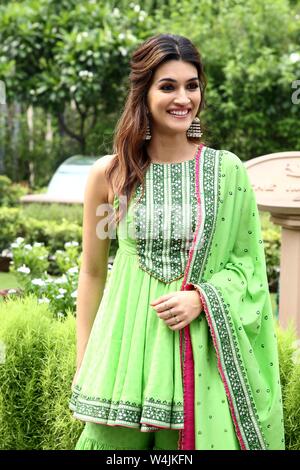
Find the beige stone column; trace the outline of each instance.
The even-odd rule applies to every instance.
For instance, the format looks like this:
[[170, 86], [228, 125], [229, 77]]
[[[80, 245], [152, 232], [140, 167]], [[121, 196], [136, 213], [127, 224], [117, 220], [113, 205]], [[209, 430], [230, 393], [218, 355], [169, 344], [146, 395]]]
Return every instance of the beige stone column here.
[[270, 217], [273, 223], [281, 225], [282, 229], [281, 234], [280, 274], [279, 289], [279, 322], [282, 327], [286, 328], [290, 322], [294, 323], [299, 337], [300, 337], [300, 218], [289, 218], [274, 215]]
[[252, 184], [254, 189], [259, 210], [269, 212], [271, 216], [270, 221], [282, 227], [281, 236], [280, 270], [279, 289], [279, 323], [283, 329], [292, 323], [300, 339], [300, 152], [295, 151], [270, 154], [252, 159], [245, 163]]

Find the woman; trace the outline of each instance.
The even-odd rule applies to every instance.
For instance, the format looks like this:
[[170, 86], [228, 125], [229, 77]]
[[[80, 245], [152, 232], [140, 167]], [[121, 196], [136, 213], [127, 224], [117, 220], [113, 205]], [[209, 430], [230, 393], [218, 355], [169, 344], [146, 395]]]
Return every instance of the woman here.
[[[198, 114], [203, 109], [206, 80], [199, 52], [187, 38], [162, 33], [145, 41], [132, 55], [130, 80], [131, 86], [125, 108], [117, 127], [113, 155], [101, 158], [92, 168], [86, 190], [84, 205], [83, 254], [78, 289], [77, 320], [77, 371], [74, 378], [70, 408], [77, 419], [87, 422], [75, 449], [180, 449], [184, 450], [237, 449], [284, 449], [283, 419], [276, 337], [268, 287], [259, 216], [253, 191], [246, 171], [240, 159], [229, 151], [212, 149], [202, 142]], [[109, 242], [113, 234], [112, 226], [103, 215], [108, 202], [115, 208], [119, 245], [112, 271], [105, 288]]]

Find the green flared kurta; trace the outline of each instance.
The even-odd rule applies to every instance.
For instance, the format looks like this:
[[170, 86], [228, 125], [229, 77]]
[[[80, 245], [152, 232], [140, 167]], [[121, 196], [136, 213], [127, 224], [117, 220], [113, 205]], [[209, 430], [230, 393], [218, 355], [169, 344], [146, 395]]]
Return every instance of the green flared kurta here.
[[[173, 164], [151, 163], [147, 173], [148, 178], [156, 180], [153, 201], [157, 207], [161, 204], [162, 193], [168, 194], [170, 203], [162, 207], [162, 211], [172, 211], [172, 217], [165, 214], [164, 221], [172, 221], [167, 229], [164, 243], [154, 239], [153, 246], [137, 252], [137, 244], [144, 243], [134, 235], [139, 221], [134, 219], [134, 207], [138, 200], [138, 191], [130, 203], [124, 220], [117, 228], [119, 246], [98, 312], [96, 316], [70, 403], [75, 417], [85, 421], [138, 428], [142, 431], [154, 431], [162, 428], [171, 429], [183, 429], [183, 395], [179, 340], [179, 331], [172, 331], [157, 315], [156, 311], [150, 306], [150, 302], [165, 294], [180, 290], [188, 255], [188, 248], [196, 222], [197, 214], [194, 177], [195, 159]], [[185, 213], [187, 239], [170, 239], [177, 227], [182, 223], [179, 207], [192, 203], [192, 219]], [[119, 200], [115, 197], [114, 206], [119, 205]]]
[[[246, 170], [237, 156], [225, 150], [216, 150], [200, 145], [193, 160], [166, 164], [152, 163], [145, 174], [145, 192], [138, 187], [123, 221], [118, 227], [119, 247], [90, 336], [69, 406], [77, 419], [98, 423], [136, 428], [142, 431], [154, 431], [163, 428], [180, 430], [181, 436], [179, 448], [203, 450], [258, 449], [284, 449], [283, 415], [276, 343], [257, 206]], [[165, 294], [193, 287], [199, 290], [204, 309], [199, 317], [182, 331], [171, 331], [149, 303]]]

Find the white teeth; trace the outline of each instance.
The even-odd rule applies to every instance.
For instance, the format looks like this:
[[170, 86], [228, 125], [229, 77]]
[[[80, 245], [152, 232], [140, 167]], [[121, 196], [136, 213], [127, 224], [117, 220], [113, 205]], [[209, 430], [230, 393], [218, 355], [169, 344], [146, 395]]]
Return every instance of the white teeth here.
[[187, 115], [189, 111], [170, 111], [170, 114], [181, 115], [179, 116]]

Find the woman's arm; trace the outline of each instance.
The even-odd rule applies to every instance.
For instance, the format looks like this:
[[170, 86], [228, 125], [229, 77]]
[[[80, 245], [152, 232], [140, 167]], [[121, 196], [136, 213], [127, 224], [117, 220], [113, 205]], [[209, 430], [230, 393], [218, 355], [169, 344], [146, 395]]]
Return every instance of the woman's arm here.
[[99, 205], [108, 203], [108, 183], [105, 175], [105, 171], [113, 156], [108, 155], [98, 160], [92, 167], [87, 182], [84, 197], [83, 226], [82, 253], [81, 266], [79, 276], [76, 315], [77, 351], [76, 365], [78, 370], [80, 367], [84, 353], [95, 318], [102, 298], [107, 276], [108, 260], [110, 244], [110, 238], [101, 239], [97, 236], [96, 229], [97, 225], [104, 217], [108, 217], [106, 212], [103, 216], [96, 215], [96, 210]]

